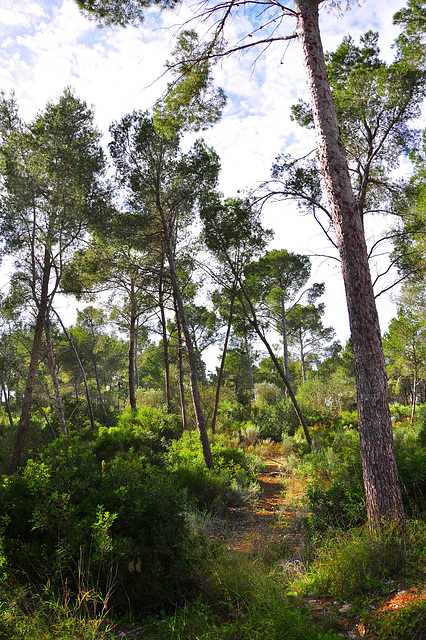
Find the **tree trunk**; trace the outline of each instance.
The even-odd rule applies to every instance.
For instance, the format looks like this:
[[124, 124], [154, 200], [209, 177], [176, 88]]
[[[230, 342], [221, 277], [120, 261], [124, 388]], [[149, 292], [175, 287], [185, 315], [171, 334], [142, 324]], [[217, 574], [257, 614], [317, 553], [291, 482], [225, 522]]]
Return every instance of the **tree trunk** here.
[[132, 281], [131, 285], [130, 298], [130, 316], [129, 339], [128, 364], [128, 373], [129, 399], [130, 405], [132, 410], [136, 411], [135, 373], [135, 357], [136, 313], [136, 304], [134, 299], [135, 295], [134, 285]]
[[43, 273], [40, 297], [37, 306], [38, 310], [35, 327], [30, 361], [19, 422], [10, 464], [10, 472], [14, 473], [20, 465], [29, 429], [30, 415], [35, 380], [38, 366], [41, 343], [44, 327], [44, 323], [48, 306], [48, 296], [50, 273], [50, 250], [47, 244], [44, 252]]
[[181, 407], [183, 429], [186, 430], [188, 429], [185, 394], [184, 382], [183, 359], [183, 344], [182, 337], [181, 328], [177, 311], [176, 301], [174, 300], [175, 313], [178, 338], [178, 360], [179, 382], [179, 387]]
[[159, 304], [161, 323], [162, 328], [163, 348], [164, 367], [165, 387], [167, 406], [167, 412], [172, 413], [171, 391], [170, 378], [169, 343], [168, 345], [167, 325], [164, 304], [164, 292], [163, 288], [164, 280], [164, 259], [162, 255], [159, 285]]
[[130, 407], [136, 411], [136, 403], [135, 380], [135, 368], [134, 364], [135, 360], [135, 343], [136, 323], [136, 319], [132, 311], [130, 319], [129, 344], [128, 359], [128, 374], [129, 396]]
[[[108, 414], [105, 406], [103, 400], [102, 392], [98, 370], [96, 356], [94, 350], [94, 344], [93, 346], [92, 359], [94, 370], [96, 384], [97, 388], [99, 403], [104, 413], [107, 422], [108, 424]], [[90, 321], [90, 326], [93, 339], [96, 341], [96, 339], [92, 321]]]
[[185, 310], [178, 280], [171, 236], [167, 220], [161, 202], [157, 199], [157, 208], [160, 214], [164, 233], [167, 255], [170, 271], [170, 276], [180, 322], [184, 336], [188, 358], [190, 374], [190, 384], [193, 403], [197, 426], [201, 443], [205, 466], [212, 469], [214, 465], [209, 442], [205, 420], [202, 408], [197, 375], [197, 364], [194, 349], [186, 319]]
[[251, 398], [254, 403], [255, 400], [255, 391], [253, 375], [253, 371], [250, 353], [249, 346], [246, 333], [245, 335], [244, 333], [244, 341], [246, 356], [247, 357], [248, 369], [250, 384], [251, 394]]
[[287, 378], [290, 379], [289, 370], [288, 346], [287, 333], [287, 326], [286, 311], [284, 303], [284, 299], [282, 297], [281, 302], [281, 331], [283, 343], [283, 364], [284, 372]]
[[[92, 401], [86, 374], [81, 360], [78, 352], [71, 337], [63, 323], [57, 311], [53, 309], [55, 314], [58, 319], [62, 329], [74, 353], [81, 375], [82, 375], [88, 407], [89, 416], [91, 427], [94, 431], [95, 427], [95, 421], [94, 417]], [[76, 394], [78, 401], [78, 391]]]
[[306, 380], [306, 366], [304, 349], [302, 336], [299, 336], [300, 353], [302, 370], [302, 376], [304, 383]]
[[410, 423], [413, 424], [415, 419], [416, 400], [417, 394], [417, 371], [415, 371], [413, 375], [413, 379], [412, 398], [412, 403], [411, 412]]
[[312, 443], [307, 425], [302, 412], [294, 394], [290, 381], [285, 374], [283, 367], [274, 352], [264, 334], [259, 324], [255, 308], [240, 276], [236, 276], [241, 290], [241, 295], [239, 299], [244, 312], [250, 324], [265, 346], [272, 361], [276, 369], [284, 384], [284, 388], [287, 389], [288, 395], [292, 403], [300, 424], [304, 433], [305, 438], [309, 448], [311, 447]]
[[51, 336], [51, 327], [49, 315], [47, 311], [44, 323], [44, 329], [46, 340], [48, 365], [53, 386], [56, 406], [58, 415], [59, 427], [62, 434], [66, 437], [68, 437], [68, 435], [62, 401], [59, 388], [59, 380], [56, 368], [56, 364], [53, 350], [53, 346]]
[[5, 400], [6, 412], [7, 412], [11, 428], [13, 429], [14, 427], [14, 423], [10, 406], [8, 393], [4, 383], [3, 379], [1, 379], [1, 388], [4, 394]]
[[136, 323], [135, 342], [135, 353], [134, 360], [135, 370], [134, 368], [135, 374], [135, 383], [136, 389], [138, 389], [140, 385], [139, 375], [138, 360], [138, 349], [139, 327], [139, 318]]
[[361, 453], [369, 523], [372, 530], [379, 530], [383, 520], [395, 520], [404, 523], [404, 515], [393, 446], [391, 422], [387, 396], [387, 378], [378, 317], [369, 268], [367, 251], [361, 216], [356, 203], [350, 179], [345, 150], [341, 138], [326, 69], [318, 22], [318, 0], [295, 0], [295, 7], [298, 14], [297, 33], [303, 52], [318, 147], [318, 153], [341, 260], [354, 351]]
[[234, 303], [235, 301], [235, 295], [232, 291], [232, 295], [230, 308], [227, 329], [223, 349], [220, 367], [218, 375], [215, 398], [214, 410], [213, 414], [212, 423], [212, 433], [215, 433], [216, 422], [217, 418], [218, 407], [220, 395], [220, 391], [224, 368], [226, 357], [228, 344], [232, 325]]

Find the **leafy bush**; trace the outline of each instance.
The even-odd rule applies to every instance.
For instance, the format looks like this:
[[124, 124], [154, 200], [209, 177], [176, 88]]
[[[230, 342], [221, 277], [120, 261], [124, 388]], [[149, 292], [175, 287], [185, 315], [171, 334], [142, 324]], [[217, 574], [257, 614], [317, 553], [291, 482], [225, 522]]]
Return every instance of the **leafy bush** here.
[[119, 452], [125, 452], [131, 449], [135, 451], [150, 451], [155, 453], [164, 452], [171, 441], [179, 438], [182, 433], [182, 424], [179, 416], [172, 414], [165, 414], [153, 408], [144, 407], [134, 411], [128, 407], [118, 418], [118, 423], [116, 427], [103, 427], [99, 429], [99, 434], [94, 449], [98, 460], [109, 460]]
[[99, 594], [99, 607], [106, 597], [110, 604], [121, 610], [130, 609], [134, 612], [146, 612], [160, 606], [165, 607], [188, 594], [194, 586], [192, 559], [198, 548], [190, 540], [190, 535], [184, 518], [182, 497], [170, 475], [131, 453], [122, 454], [107, 462], [98, 463], [90, 445], [73, 438], [69, 446], [58, 440], [36, 459], [29, 460], [21, 475], [5, 479], [0, 487], [0, 515], [4, 533], [4, 551], [10, 571], [25, 575], [31, 582], [40, 586], [49, 583], [58, 590], [65, 587], [77, 597], [82, 590]]
[[319, 550], [308, 575], [295, 583], [296, 592], [306, 592], [337, 597], [344, 600], [352, 600], [356, 597], [375, 592], [381, 592], [389, 579], [397, 576], [401, 570], [413, 563], [417, 563], [425, 554], [424, 548], [426, 540], [426, 526], [419, 523], [408, 523], [405, 534], [391, 523], [380, 535], [372, 536], [367, 528], [356, 529], [344, 534], [340, 532], [338, 536], [327, 540]]
[[256, 455], [231, 446], [225, 435], [216, 435], [211, 441], [211, 447], [214, 466], [214, 471], [206, 469], [204, 465], [199, 438], [197, 432], [193, 431], [184, 433], [180, 439], [171, 443], [167, 456], [169, 468], [173, 471], [176, 484], [184, 490], [189, 503], [203, 509], [216, 510], [224, 505], [238, 504], [245, 500], [250, 500], [258, 491], [258, 486], [256, 482], [256, 470], [260, 461]]

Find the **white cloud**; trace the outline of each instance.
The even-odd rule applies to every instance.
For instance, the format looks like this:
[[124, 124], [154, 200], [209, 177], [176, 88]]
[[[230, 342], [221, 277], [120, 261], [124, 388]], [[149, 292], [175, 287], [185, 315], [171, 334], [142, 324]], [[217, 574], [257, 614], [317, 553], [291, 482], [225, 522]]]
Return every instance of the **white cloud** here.
[[[200, 34], [208, 30], [209, 23], [191, 19], [197, 9], [182, 5], [177, 12], [148, 11], [145, 23], [139, 28], [100, 30], [80, 13], [74, 0], [7, 0], [0, 10], [0, 26], [1, 44], [0, 77], [1, 87], [7, 91], [14, 89], [24, 117], [31, 118], [50, 99], [55, 99], [66, 86], [72, 86], [79, 97], [94, 105], [98, 125], [106, 132], [111, 121], [134, 109], [149, 109], [164, 89], [168, 79], [161, 76], [165, 59], [170, 59], [174, 37], [180, 24], [199, 28]], [[306, 82], [298, 42], [275, 44], [264, 51], [258, 60], [254, 63], [261, 49], [229, 57], [219, 63], [215, 72], [218, 83], [230, 97], [223, 119], [204, 136], [219, 152], [223, 166], [221, 187], [227, 195], [254, 185], [268, 177], [272, 162], [278, 153], [285, 150], [295, 155], [302, 155], [314, 147], [313, 133], [300, 130], [290, 118], [290, 106], [300, 97], [306, 98]], [[396, 31], [392, 24], [392, 15], [402, 4], [401, 0], [376, 1], [368, 0], [361, 8], [355, 7], [341, 18], [323, 10], [321, 16], [325, 50], [334, 49], [349, 31], [356, 41], [368, 29], [379, 30], [384, 55], [392, 57], [391, 47]], [[277, 205], [267, 215], [267, 222], [276, 228], [275, 246], [284, 246], [290, 250], [313, 252], [318, 245], [325, 252], [325, 244], [313, 222], [296, 214], [293, 206]], [[327, 280], [333, 325], [341, 317], [342, 337], [348, 336], [346, 309], [340, 275], [334, 263], [324, 267], [321, 261], [315, 261], [319, 279]], [[250, 29], [247, 17], [230, 22], [227, 35], [230, 42], [236, 42]], [[289, 21], [288, 30], [294, 29], [294, 22]]]

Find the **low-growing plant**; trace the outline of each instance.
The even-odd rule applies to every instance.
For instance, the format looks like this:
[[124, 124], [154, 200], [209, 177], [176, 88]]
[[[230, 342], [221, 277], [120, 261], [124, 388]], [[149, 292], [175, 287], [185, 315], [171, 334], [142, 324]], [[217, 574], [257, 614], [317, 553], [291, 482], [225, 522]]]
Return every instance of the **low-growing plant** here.
[[405, 532], [390, 522], [381, 533], [373, 536], [367, 527], [358, 528], [346, 533], [341, 532], [325, 540], [318, 550], [316, 558], [306, 576], [295, 582], [294, 588], [297, 593], [311, 592], [315, 594], [336, 597], [345, 600], [351, 600], [370, 593], [380, 593], [387, 589], [389, 580], [395, 578], [403, 572], [411, 569], [413, 561], [418, 563], [420, 555], [424, 558], [424, 547], [426, 540], [426, 526], [418, 523], [408, 523]]
[[22, 575], [38, 588], [49, 582], [58, 593], [66, 582], [71, 598], [78, 599], [80, 592], [97, 594], [98, 606], [102, 609], [107, 598], [109, 607], [140, 613], [168, 606], [196, 590], [197, 576], [195, 557], [201, 562], [202, 553], [192, 538], [185, 520], [183, 496], [170, 473], [149, 463], [147, 459], [130, 452], [120, 454], [108, 462], [98, 462], [90, 444], [72, 438], [69, 443], [56, 441], [36, 459], [30, 459], [20, 475], [6, 478], [0, 487], [0, 514], [4, 535], [4, 550], [10, 575]]

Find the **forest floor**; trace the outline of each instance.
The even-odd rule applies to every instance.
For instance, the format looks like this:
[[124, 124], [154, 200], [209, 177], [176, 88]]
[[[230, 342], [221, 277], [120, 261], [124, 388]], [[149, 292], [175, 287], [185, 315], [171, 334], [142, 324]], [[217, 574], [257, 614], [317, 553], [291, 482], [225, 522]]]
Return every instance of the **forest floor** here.
[[[303, 499], [303, 489], [297, 485], [288, 486], [289, 480], [285, 472], [284, 459], [280, 456], [272, 454], [265, 461], [263, 469], [257, 477], [262, 491], [256, 505], [227, 509], [224, 520], [217, 524], [210, 533], [212, 537], [221, 542], [231, 554], [242, 554], [254, 561], [276, 557], [283, 571], [294, 576], [304, 573], [313, 550], [307, 548], [308, 539], [303, 530]], [[426, 578], [419, 581], [418, 576], [411, 581], [406, 580], [397, 584], [393, 584], [388, 594], [379, 598], [372, 598], [360, 608], [359, 604], [331, 598], [320, 598], [310, 595], [299, 598], [299, 605], [307, 611], [313, 621], [322, 617], [327, 618], [335, 632], [343, 638], [376, 640], [377, 636], [371, 634], [368, 627], [372, 619], [382, 619], [392, 612], [408, 610], [426, 598]], [[426, 640], [426, 634], [420, 632], [408, 637], [399, 635], [396, 628], [389, 636], [398, 640]], [[125, 631], [123, 628], [116, 638], [122, 640], [146, 637], [137, 635], [138, 628]], [[281, 549], [284, 560], [279, 560]], [[287, 496], [291, 492], [291, 501]]]
[[[247, 507], [239, 509], [228, 509], [228, 518], [229, 528], [226, 534], [228, 549], [237, 553], [265, 554], [270, 547], [281, 545], [291, 552], [291, 559], [283, 563], [283, 570], [290, 570], [295, 573], [303, 569], [309, 551], [306, 548], [306, 540], [297, 515], [297, 508], [290, 507], [285, 493], [287, 483], [284, 471], [285, 466], [281, 457], [277, 456], [265, 459], [264, 469], [259, 474], [258, 479], [262, 492], [259, 500], [255, 507]], [[350, 603], [328, 598], [317, 598], [313, 597], [300, 598], [300, 604], [311, 612], [313, 617], [326, 616], [334, 619], [334, 626], [341, 637], [353, 639], [362, 638], [373, 640], [376, 636], [370, 635], [367, 625], [357, 613], [356, 603]], [[414, 584], [409, 581], [404, 581], [393, 588], [387, 596], [372, 600], [368, 605], [371, 611], [370, 617], [384, 617], [389, 612], [410, 608], [426, 598], [426, 578], [423, 584], [416, 579]], [[299, 496], [297, 492], [292, 491], [292, 504], [296, 505], [302, 497], [302, 492]], [[426, 640], [426, 634], [421, 633], [413, 636], [413, 640]], [[397, 640], [410, 640], [398, 636], [397, 632], [393, 637]]]

